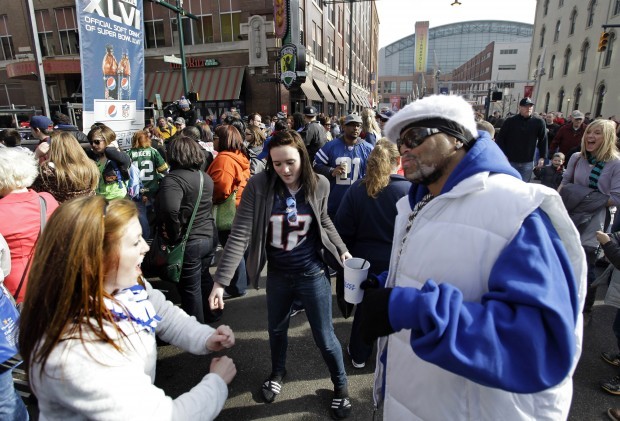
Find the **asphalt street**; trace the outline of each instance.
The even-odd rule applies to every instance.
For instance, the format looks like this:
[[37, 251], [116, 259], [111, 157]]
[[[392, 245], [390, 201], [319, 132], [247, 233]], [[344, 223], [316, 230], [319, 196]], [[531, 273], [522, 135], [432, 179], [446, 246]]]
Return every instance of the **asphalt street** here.
[[[245, 297], [228, 300], [221, 323], [230, 325], [236, 334], [236, 346], [224, 353], [235, 361], [238, 372], [229, 389], [229, 397], [218, 419], [224, 421], [267, 420], [321, 420], [330, 419], [328, 408], [331, 398], [332, 386], [327, 369], [313, 341], [305, 314], [301, 313], [291, 319], [287, 367], [288, 373], [283, 385], [282, 392], [272, 404], [264, 404], [260, 397], [260, 386], [270, 371], [269, 348], [267, 332], [264, 279], [259, 290], [250, 289]], [[599, 383], [620, 373], [620, 369], [609, 365], [600, 358], [600, 351], [615, 351], [617, 347], [611, 328], [615, 314], [615, 308], [603, 305], [605, 288], [599, 288], [591, 322], [584, 329], [583, 353], [574, 376], [574, 392], [569, 421], [589, 421], [608, 420], [606, 413], [607, 408], [620, 405], [620, 397], [608, 394], [600, 388]], [[170, 396], [176, 397], [190, 390], [208, 371], [212, 356], [221, 355], [196, 356], [186, 353], [171, 345], [161, 345], [159, 349], [156, 384]], [[372, 388], [374, 364], [374, 356], [364, 369], [354, 369], [346, 355], [346, 349], [352, 318], [344, 320], [336, 305], [334, 291], [333, 312], [336, 333], [343, 347], [353, 409], [351, 420], [382, 420], [381, 410], [375, 412], [372, 400]], [[164, 291], [173, 302], [179, 302], [174, 285], [155, 281], [152, 285]], [[36, 401], [29, 399], [29, 410], [33, 420], [37, 419]]]

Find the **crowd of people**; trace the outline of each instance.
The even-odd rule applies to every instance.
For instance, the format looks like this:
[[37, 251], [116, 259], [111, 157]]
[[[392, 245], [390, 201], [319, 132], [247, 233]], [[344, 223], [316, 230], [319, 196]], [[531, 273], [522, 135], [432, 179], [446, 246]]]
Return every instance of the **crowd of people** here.
[[[552, 113], [536, 114], [530, 98], [521, 99], [518, 114], [504, 118], [496, 112], [485, 122], [462, 97], [439, 95], [417, 100], [397, 112], [369, 109], [339, 117], [324, 115], [311, 105], [291, 115], [250, 113], [245, 119], [236, 110], [201, 121], [183, 97], [175, 104], [182, 113], [161, 116], [133, 136], [130, 150], [121, 150], [114, 131], [104, 123], [95, 123], [84, 136], [62, 116], [31, 118], [31, 132], [40, 141], [33, 153], [20, 145], [11, 129], [0, 133], [0, 247], [3, 291], [21, 307], [18, 345], [44, 418], [108, 418], [215, 419], [224, 405], [236, 364], [224, 355], [213, 358], [210, 372], [189, 392], [173, 400], [153, 384], [157, 351], [155, 337], [195, 354], [222, 352], [236, 344], [233, 328], [221, 323], [227, 300], [245, 296], [249, 287], [258, 287], [262, 270], [266, 268], [266, 327], [269, 337], [271, 370], [258, 387], [264, 403], [273, 403], [286, 389], [288, 328], [291, 317], [303, 310], [334, 387], [328, 409], [334, 419], [350, 418], [352, 410], [345, 360], [354, 370], [375, 364], [374, 400], [388, 419], [520, 419], [566, 419], [570, 407], [573, 374], [581, 351], [582, 329], [590, 314], [597, 286], [595, 269], [602, 250], [611, 255], [609, 277], [614, 280], [620, 225], [613, 215], [620, 202], [620, 158], [617, 123], [609, 119], [593, 119], [576, 110], [564, 121]], [[356, 305], [348, 343], [342, 345], [334, 332], [331, 278], [343, 283], [343, 263], [354, 255], [371, 263], [362, 303]], [[180, 307], [176, 307], [146, 281], [141, 266], [152, 244], [173, 246], [186, 239], [179, 283]], [[0, 396], [10, 396], [0, 408], [25, 420], [28, 416], [9, 382], [11, 366], [0, 370]], [[609, 393], [620, 394], [620, 376], [601, 384]], [[602, 354], [605, 361], [620, 366], [620, 349]], [[235, 217], [223, 223], [223, 209], [231, 209]], [[211, 269], [219, 246], [223, 249], [213, 275]], [[613, 330], [620, 339], [620, 309]]]

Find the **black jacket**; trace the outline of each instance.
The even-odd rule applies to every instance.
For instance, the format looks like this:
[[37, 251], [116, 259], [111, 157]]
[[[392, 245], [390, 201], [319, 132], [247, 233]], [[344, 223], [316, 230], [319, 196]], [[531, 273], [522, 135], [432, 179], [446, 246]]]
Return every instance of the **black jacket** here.
[[496, 137], [496, 141], [510, 162], [523, 163], [533, 161], [536, 148], [538, 148], [539, 152], [541, 158], [546, 158], [548, 147], [546, 124], [541, 118], [535, 117], [524, 118], [519, 114], [507, 119]]
[[308, 123], [302, 131], [301, 134], [307, 149], [310, 158], [310, 162], [314, 162], [314, 156], [318, 151], [326, 142], [326, 135], [325, 130], [317, 120]]
[[158, 226], [165, 229], [170, 243], [174, 244], [181, 239], [189, 222], [198, 197], [199, 185], [199, 174], [204, 178], [203, 187], [203, 192], [197, 213], [189, 235], [188, 240], [203, 238], [212, 238], [215, 231], [215, 225], [212, 210], [212, 205], [214, 184], [210, 176], [200, 170], [175, 169], [162, 179], [155, 204], [158, 220]]

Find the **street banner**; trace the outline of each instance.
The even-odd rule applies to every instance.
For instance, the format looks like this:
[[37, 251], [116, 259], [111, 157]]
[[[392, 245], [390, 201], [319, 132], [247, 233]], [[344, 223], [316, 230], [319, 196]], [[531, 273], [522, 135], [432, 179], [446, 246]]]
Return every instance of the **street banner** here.
[[533, 94], [534, 86], [532, 85], [528, 85], [524, 86], [524, 97], [528, 97], [532, 98]]
[[414, 60], [415, 64], [414, 68], [414, 72], [418, 72], [425, 73], [427, 65], [428, 47], [429, 21], [421, 21], [415, 23], [415, 48], [414, 53], [415, 55]]
[[139, 0], [75, 0], [79, 24], [80, 56], [82, 77], [83, 119], [84, 132], [88, 132], [93, 123], [100, 122], [105, 124], [115, 131], [120, 146], [125, 149], [131, 147], [131, 138], [134, 132], [144, 128], [144, 58], [142, 21], [143, 13], [143, 2]]
[[400, 109], [400, 96], [396, 95], [391, 95], [390, 98], [390, 106], [392, 111], [395, 112], [399, 111]]

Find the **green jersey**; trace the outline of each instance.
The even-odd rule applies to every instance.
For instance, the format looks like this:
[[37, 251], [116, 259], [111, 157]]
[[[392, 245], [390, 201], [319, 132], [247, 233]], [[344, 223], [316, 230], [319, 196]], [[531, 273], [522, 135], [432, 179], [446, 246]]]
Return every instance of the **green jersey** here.
[[143, 195], [152, 198], [158, 190], [160, 181], [163, 177], [163, 173], [168, 169], [168, 166], [159, 152], [155, 149], [151, 147], [149, 148], [140, 148], [130, 149], [128, 153], [133, 163], [136, 162], [140, 171], [140, 178], [143, 185]]

